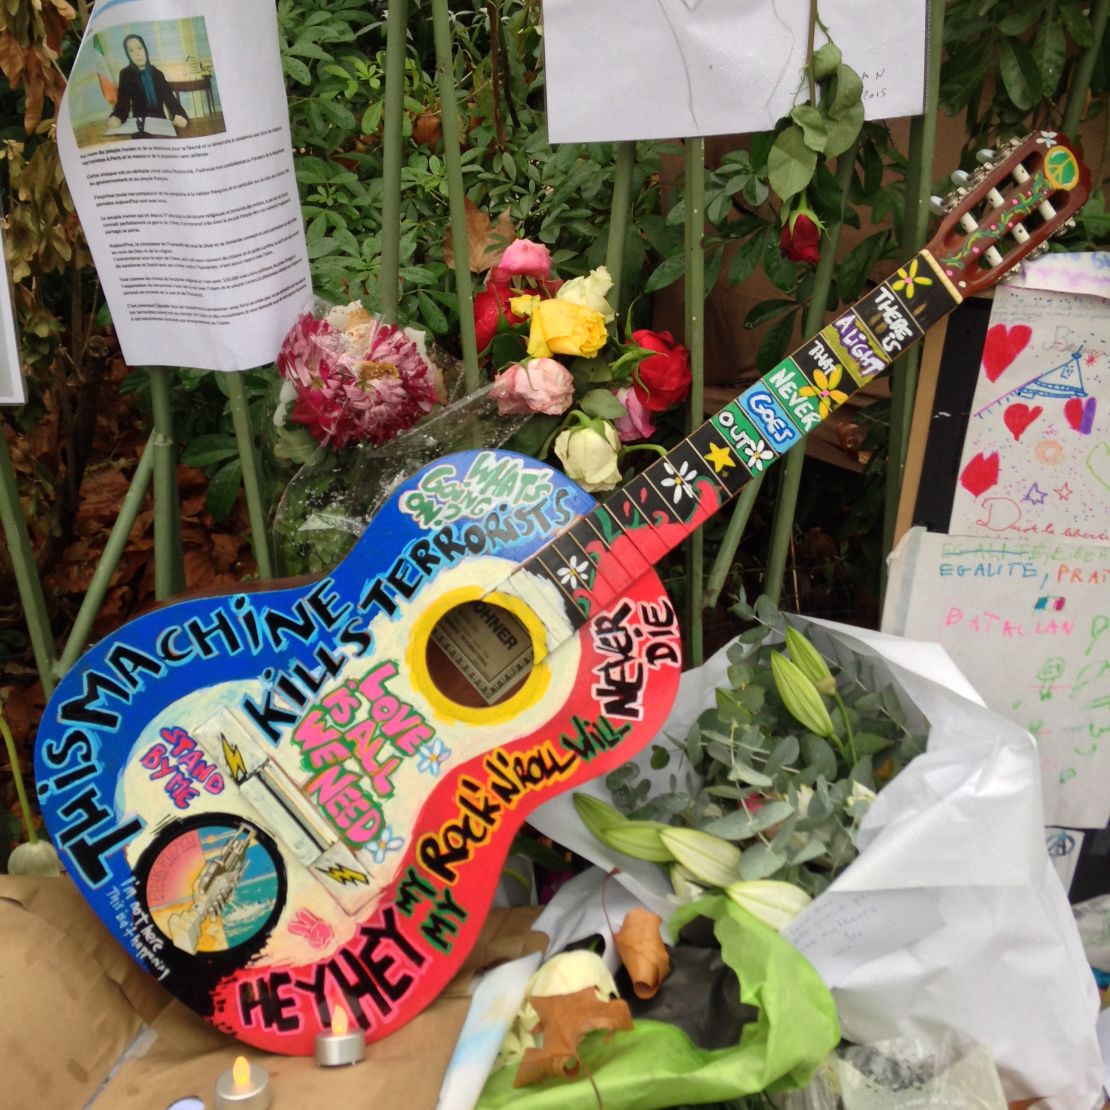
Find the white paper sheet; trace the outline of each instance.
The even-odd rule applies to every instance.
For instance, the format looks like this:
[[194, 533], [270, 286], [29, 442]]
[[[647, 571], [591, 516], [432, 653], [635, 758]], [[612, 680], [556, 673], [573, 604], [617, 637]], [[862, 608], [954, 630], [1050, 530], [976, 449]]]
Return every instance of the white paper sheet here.
[[[544, 42], [549, 138], [552, 143], [665, 138], [767, 131], [790, 109], [802, 84], [809, 11], [808, 0], [621, 0], [543, 0]], [[896, 18], [877, 18], [872, 0], [823, 0], [820, 13], [845, 59], [864, 79], [864, 106], [868, 120], [921, 113], [923, 103], [926, 8], [925, 0], [900, 0]]]
[[[133, 365], [176, 365], [224, 371], [244, 370], [273, 361], [283, 338], [311, 292], [302, 218], [293, 171], [287, 107], [279, 56], [274, 5], [264, 0], [110, 0], [94, 7], [59, 112], [58, 141], [63, 169], [89, 244], [126, 361]], [[141, 69], [130, 55], [139, 36]]]
[[1110, 252], [1050, 253], [1023, 265], [1021, 270], [1008, 279], [1007, 284], [1010, 288], [1023, 288], [1074, 294], [1094, 295], [1106, 298], [1110, 297]]
[[[1097, 296], [1002, 287], [995, 296], [960, 462], [948, 531], [954, 534], [1029, 540], [1044, 538], [1110, 545], [1110, 300]], [[1103, 273], [1088, 262], [1075, 270], [1087, 279]]]
[[0, 262], [3, 268], [3, 276], [0, 285], [0, 405], [22, 405], [26, 400], [21, 359], [21, 350], [16, 329], [10, 274], [4, 252], [3, 235], [0, 231]]
[[936, 534], [913, 528], [891, 556], [883, 629], [942, 644], [991, 708], [1036, 736], [1047, 824], [1079, 828], [1102, 828], [1110, 817], [1110, 547], [1053, 540], [994, 539]]

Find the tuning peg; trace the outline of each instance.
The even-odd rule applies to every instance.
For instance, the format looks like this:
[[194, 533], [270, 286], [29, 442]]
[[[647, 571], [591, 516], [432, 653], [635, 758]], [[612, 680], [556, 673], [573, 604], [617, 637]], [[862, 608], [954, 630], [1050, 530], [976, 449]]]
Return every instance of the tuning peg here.
[[929, 208], [932, 215], [937, 216], [942, 216], [950, 209], [950, 201], [945, 198], [934, 195], [929, 198]]
[[951, 179], [955, 185], [961, 188], [967, 188], [971, 180], [971, 176], [967, 171], [961, 170], [956, 170], [951, 175]]
[[983, 148], [976, 152], [975, 157], [977, 161], [982, 165], [988, 165], [994, 161], [997, 152], [989, 148]]

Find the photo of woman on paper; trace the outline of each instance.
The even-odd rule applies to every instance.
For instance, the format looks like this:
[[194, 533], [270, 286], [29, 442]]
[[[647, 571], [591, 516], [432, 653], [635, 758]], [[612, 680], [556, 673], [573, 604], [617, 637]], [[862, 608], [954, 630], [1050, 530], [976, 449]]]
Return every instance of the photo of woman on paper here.
[[204, 17], [194, 16], [186, 18], [150, 21], [128, 21], [86, 36], [70, 73], [66, 98], [78, 148], [129, 143], [134, 140], [188, 140], [219, 134], [226, 130], [221, 97]]
[[108, 119], [109, 130], [121, 127], [132, 114], [138, 119], [169, 118], [176, 128], [185, 128], [190, 120], [162, 71], [152, 64], [145, 41], [140, 35], [132, 33], [123, 38], [123, 47], [130, 61], [119, 75], [116, 104]]

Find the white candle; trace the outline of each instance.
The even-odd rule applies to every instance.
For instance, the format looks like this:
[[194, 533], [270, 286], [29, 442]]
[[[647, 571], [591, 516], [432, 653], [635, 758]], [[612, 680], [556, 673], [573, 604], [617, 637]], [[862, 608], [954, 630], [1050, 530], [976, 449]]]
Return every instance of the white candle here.
[[269, 1110], [272, 1104], [272, 1093], [268, 1072], [260, 1065], [252, 1065], [242, 1056], [238, 1056], [230, 1070], [220, 1075], [216, 1083], [215, 1110]]
[[365, 1041], [363, 1033], [357, 1026], [353, 1029], [349, 1029], [349, 1018], [345, 1009], [340, 1006], [333, 1011], [331, 1028], [317, 1034], [315, 1041], [315, 1058], [317, 1066], [328, 1067], [356, 1064], [365, 1057]]

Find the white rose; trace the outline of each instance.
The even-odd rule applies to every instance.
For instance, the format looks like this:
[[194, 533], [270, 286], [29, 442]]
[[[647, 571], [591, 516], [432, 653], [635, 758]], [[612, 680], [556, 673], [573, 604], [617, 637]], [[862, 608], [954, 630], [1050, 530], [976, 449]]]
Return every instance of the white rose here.
[[601, 314], [605, 322], [609, 323], [615, 318], [615, 314], [606, 297], [613, 285], [612, 279], [606, 267], [602, 266], [595, 269], [585, 276], [575, 278], [565, 282], [556, 293], [556, 297], [591, 309]]
[[606, 421], [596, 421], [588, 425], [563, 430], [556, 438], [554, 446], [555, 453], [562, 463], [568, 477], [577, 482], [586, 491], [611, 490], [621, 481], [621, 475], [618, 465], [619, 437], [613, 425]]

